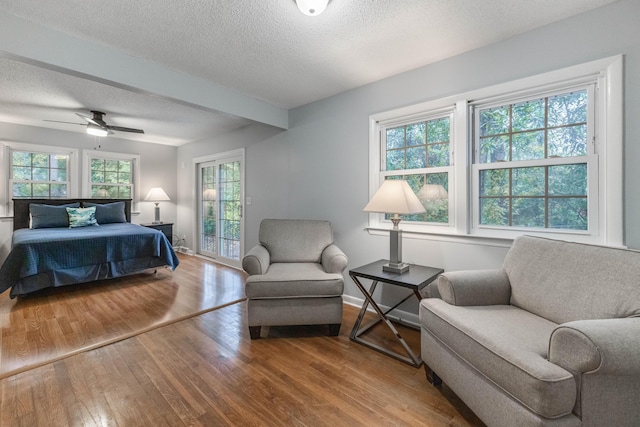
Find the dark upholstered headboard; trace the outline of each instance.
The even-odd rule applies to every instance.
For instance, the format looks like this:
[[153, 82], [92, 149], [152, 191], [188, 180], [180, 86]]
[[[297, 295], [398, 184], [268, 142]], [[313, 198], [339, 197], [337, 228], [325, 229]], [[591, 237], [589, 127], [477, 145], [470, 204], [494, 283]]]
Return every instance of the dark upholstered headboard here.
[[80, 202], [81, 207], [83, 202], [102, 204], [123, 201], [125, 204], [125, 214], [127, 222], [131, 222], [131, 199], [89, 199], [79, 198], [77, 199], [13, 199], [14, 206], [13, 221], [13, 230], [24, 228], [29, 228], [29, 205], [33, 203], [40, 204], [55, 205], [59, 205], [77, 202]]

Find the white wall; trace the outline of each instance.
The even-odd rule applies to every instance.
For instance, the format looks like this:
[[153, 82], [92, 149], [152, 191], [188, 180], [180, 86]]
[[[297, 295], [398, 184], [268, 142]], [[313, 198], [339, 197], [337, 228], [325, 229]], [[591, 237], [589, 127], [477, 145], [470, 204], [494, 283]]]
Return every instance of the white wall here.
[[[177, 148], [172, 146], [125, 140], [113, 136], [98, 139], [99, 148], [95, 138], [81, 132], [70, 132], [27, 126], [4, 123], [0, 122], [0, 140], [14, 142], [55, 146], [79, 149], [80, 162], [82, 158], [82, 150], [90, 150], [97, 149], [101, 151], [140, 155], [140, 194], [142, 200], [151, 187], [161, 186], [172, 200], [168, 202], [161, 202], [161, 216], [164, 222], [176, 222], [176, 202], [178, 198], [176, 183], [175, 163]], [[13, 222], [11, 218], [2, 218], [0, 222], [0, 262], [4, 261], [10, 249]], [[154, 218], [154, 203], [141, 201], [139, 205], [139, 213], [133, 215], [132, 222], [137, 223], [151, 222]]]
[[[253, 197], [253, 205], [246, 210], [246, 248], [256, 243], [259, 220], [266, 217], [324, 218], [333, 222], [336, 243], [349, 255], [349, 269], [388, 256], [388, 237], [370, 235], [364, 229], [367, 225], [367, 216], [362, 210], [368, 200], [368, 117], [372, 114], [566, 67], [618, 54], [625, 54], [625, 96], [626, 100], [625, 147], [625, 179], [626, 245], [640, 249], [640, 221], [634, 213], [640, 209], [640, 195], [635, 190], [635, 183], [640, 182], [640, 168], [634, 166], [640, 162], [640, 69], [640, 25], [640, 1], [623, 0], [591, 12], [541, 28], [499, 43], [292, 110], [289, 130], [279, 133], [265, 133], [261, 144], [255, 144], [261, 134], [255, 134], [247, 149], [247, 194]], [[404, 260], [453, 270], [499, 267], [508, 248], [456, 242], [404, 238]], [[223, 151], [217, 140], [198, 144], [198, 156]], [[346, 294], [361, 298], [360, 292], [346, 275]], [[187, 146], [180, 148], [181, 159], [188, 161], [190, 155]], [[242, 137], [226, 135], [225, 140], [233, 139], [242, 146]], [[383, 299], [391, 302], [386, 293], [394, 294], [395, 290], [385, 289]], [[405, 310], [416, 313], [416, 304], [410, 303]], [[184, 199], [181, 190], [180, 209]]]

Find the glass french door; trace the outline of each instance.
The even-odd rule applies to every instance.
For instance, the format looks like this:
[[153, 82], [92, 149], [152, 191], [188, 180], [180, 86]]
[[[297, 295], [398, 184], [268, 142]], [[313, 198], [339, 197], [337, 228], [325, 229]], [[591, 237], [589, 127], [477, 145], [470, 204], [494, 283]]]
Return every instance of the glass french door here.
[[198, 195], [199, 216], [198, 221], [198, 252], [202, 255], [213, 258], [223, 263], [237, 267], [241, 266], [242, 249], [243, 213], [242, 157], [238, 156], [205, 162], [198, 165], [199, 188]]

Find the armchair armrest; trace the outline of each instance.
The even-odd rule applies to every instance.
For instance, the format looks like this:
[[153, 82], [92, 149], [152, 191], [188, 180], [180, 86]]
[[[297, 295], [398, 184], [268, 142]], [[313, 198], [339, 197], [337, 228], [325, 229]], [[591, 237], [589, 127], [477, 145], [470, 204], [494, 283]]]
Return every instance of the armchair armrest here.
[[640, 375], [640, 359], [638, 355], [640, 351], [640, 318], [633, 318], [585, 320], [568, 322], [558, 326], [551, 335], [549, 346], [549, 361], [562, 367], [574, 373], [590, 372], [613, 375]]
[[270, 264], [270, 255], [266, 247], [260, 245], [256, 245], [248, 251], [242, 260], [242, 268], [250, 275], [257, 275], [266, 273]]
[[511, 288], [508, 276], [502, 269], [497, 269], [493, 270], [471, 270], [451, 272], [446, 272], [440, 275], [438, 279], [438, 290], [441, 297], [444, 301], [452, 305], [465, 306], [500, 305], [504, 305], [509, 304], [511, 293]]
[[324, 249], [321, 259], [321, 263], [323, 267], [327, 273], [342, 273], [346, 268], [348, 263], [348, 259], [344, 253], [334, 244], [331, 244]]

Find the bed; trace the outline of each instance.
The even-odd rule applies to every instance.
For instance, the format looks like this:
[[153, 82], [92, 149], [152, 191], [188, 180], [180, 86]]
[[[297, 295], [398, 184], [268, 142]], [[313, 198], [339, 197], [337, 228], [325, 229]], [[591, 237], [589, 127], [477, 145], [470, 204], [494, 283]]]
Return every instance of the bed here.
[[180, 263], [166, 236], [160, 231], [131, 223], [131, 200], [112, 199], [14, 199], [14, 222], [11, 251], [0, 269], [0, 294], [11, 288], [10, 298], [28, 294], [45, 288], [97, 281], [141, 272], [145, 270], [165, 266], [174, 270]]

